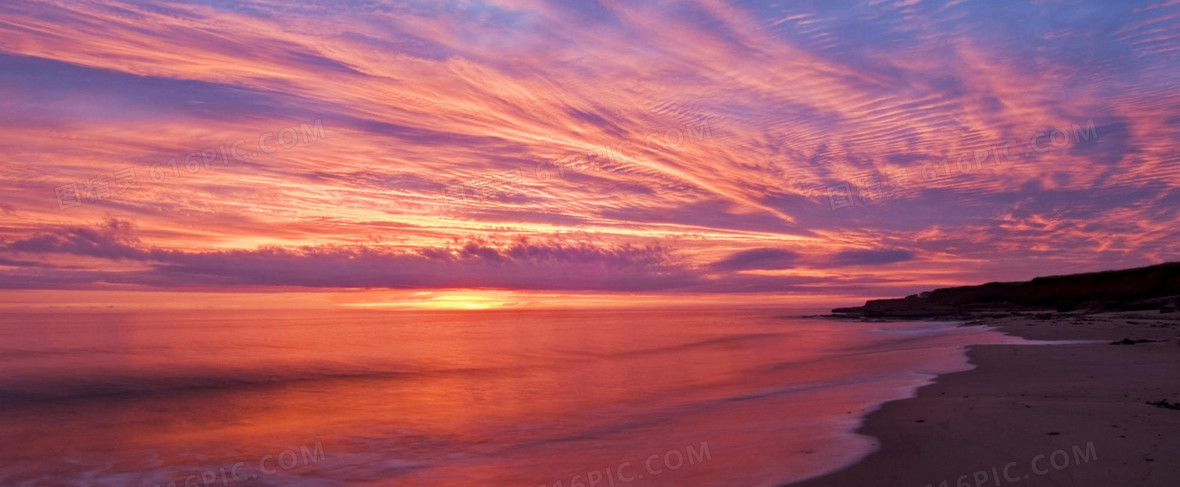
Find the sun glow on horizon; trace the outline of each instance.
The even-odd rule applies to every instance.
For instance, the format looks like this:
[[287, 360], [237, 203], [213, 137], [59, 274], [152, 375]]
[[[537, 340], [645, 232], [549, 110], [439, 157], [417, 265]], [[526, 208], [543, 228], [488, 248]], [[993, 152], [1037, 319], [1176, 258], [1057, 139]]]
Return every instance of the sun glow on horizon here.
[[527, 307], [528, 303], [511, 291], [483, 290], [441, 290], [439, 291], [418, 291], [410, 293], [399, 292], [389, 293], [381, 292], [374, 298], [368, 298], [364, 301], [341, 303], [345, 307], [368, 309], [448, 310], [489, 310], [494, 309]]

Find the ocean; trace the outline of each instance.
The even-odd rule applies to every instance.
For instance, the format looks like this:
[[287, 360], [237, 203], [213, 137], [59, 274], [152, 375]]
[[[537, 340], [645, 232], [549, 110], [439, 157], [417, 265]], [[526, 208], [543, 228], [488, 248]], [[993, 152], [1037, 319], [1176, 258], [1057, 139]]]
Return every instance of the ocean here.
[[865, 323], [800, 317], [819, 310], [659, 310], [610, 311], [243, 311], [7, 313], [0, 322], [0, 486], [505, 486], [522, 487], [673, 486], [772, 486], [821, 474], [853, 463], [874, 449], [874, 439], [853, 434], [862, 417], [887, 401], [907, 397], [938, 374], [969, 369], [964, 347], [973, 344], [1018, 343], [1022, 341], [982, 327], [933, 322]]

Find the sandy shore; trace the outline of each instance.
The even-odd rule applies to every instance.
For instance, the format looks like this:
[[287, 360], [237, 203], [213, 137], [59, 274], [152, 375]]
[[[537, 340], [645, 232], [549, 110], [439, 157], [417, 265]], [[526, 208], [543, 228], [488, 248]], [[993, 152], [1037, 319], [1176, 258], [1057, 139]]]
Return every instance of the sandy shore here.
[[[921, 389], [915, 398], [892, 402], [870, 415], [859, 433], [879, 439], [880, 449], [850, 468], [812, 480], [790, 484], [794, 487], [887, 487], [1082, 486], [1105, 487], [1145, 486], [1180, 487], [1180, 411], [1146, 404], [1157, 401], [1180, 402], [1180, 316], [1146, 311], [1093, 315], [1029, 315], [992, 319], [982, 322], [1010, 334], [1034, 340], [1098, 340], [1102, 343], [1041, 346], [975, 346], [968, 352], [975, 369], [938, 378], [936, 382]], [[1126, 338], [1159, 341], [1118, 346], [1109, 343]]]

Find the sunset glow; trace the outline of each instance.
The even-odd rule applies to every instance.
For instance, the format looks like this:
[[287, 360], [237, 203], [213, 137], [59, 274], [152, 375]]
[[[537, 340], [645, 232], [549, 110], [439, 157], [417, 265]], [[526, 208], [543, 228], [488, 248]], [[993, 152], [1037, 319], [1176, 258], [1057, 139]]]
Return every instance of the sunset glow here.
[[0, 486], [242, 487], [877, 487], [1023, 485], [1173, 487], [1180, 484], [1179, 437], [1180, 217], [1180, 0], [0, 0], [0, 439]]
[[[151, 297], [173, 292], [172, 306], [205, 307], [185, 293], [346, 294], [315, 301], [320, 305], [486, 308], [542, 306], [515, 293], [593, 297], [618, 306], [649, 301], [695, 303], [704, 295], [726, 303], [763, 302], [767, 296], [823, 296], [850, 301], [956, 284], [1143, 265], [1176, 258], [1180, 199], [1177, 19], [1176, 2], [1101, 2], [994, 5], [990, 2], [875, 2], [866, 10], [825, 2], [614, 2], [469, 1], [451, 2], [128, 2], [95, 1], [7, 1], [0, 9], [0, 86], [5, 117], [0, 143], [0, 287], [12, 290], [3, 307], [43, 307], [46, 302], [99, 302], [118, 292], [114, 307], [158, 307]], [[453, 290], [479, 291], [382, 303], [389, 292]], [[286, 306], [287, 297], [261, 297], [255, 306]]]

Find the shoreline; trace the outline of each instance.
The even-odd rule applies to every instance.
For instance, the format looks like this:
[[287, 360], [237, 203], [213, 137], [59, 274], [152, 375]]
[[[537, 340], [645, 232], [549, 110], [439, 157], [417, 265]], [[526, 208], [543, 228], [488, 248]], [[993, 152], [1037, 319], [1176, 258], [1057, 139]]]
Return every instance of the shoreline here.
[[[1124, 485], [1172, 487], [1180, 483], [1180, 431], [1180, 411], [1148, 404], [1162, 400], [1174, 403], [1180, 400], [1180, 345], [1180, 315], [1154, 312], [1119, 312], [1097, 314], [1039, 313], [980, 319], [962, 326], [991, 326], [1006, 334], [1034, 341], [1096, 340], [1100, 343], [999, 345], [969, 346], [967, 356], [974, 369], [940, 376], [918, 390], [915, 397], [888, 402], [869, 414], [855, 433], [871, 437], [878, 448], [853, 466], [821, 476], [781, 485], [795, 487], [938, 487]], [[1154, 341], [1122, 346], [1110, 344], [1124, 339]]]

